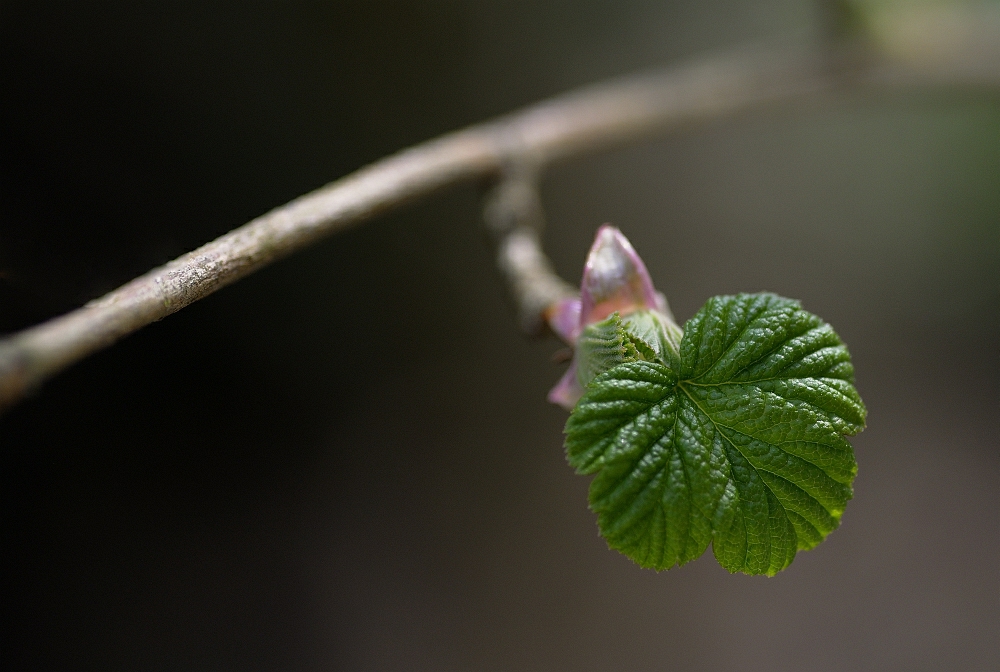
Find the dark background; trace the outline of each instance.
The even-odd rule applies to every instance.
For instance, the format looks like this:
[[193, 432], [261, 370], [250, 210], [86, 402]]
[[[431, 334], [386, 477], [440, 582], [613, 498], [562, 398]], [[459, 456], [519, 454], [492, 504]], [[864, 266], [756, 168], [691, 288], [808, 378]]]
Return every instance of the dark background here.
[[[550, 361], [555, 341], [530, 341], [519, 334], [479, 223], [479, 193], [465, 186], [327, 240], [124, 340], [74, 367], [0, 420], [2, 667], [11, 670], [608, 670], [983, 670], [1000, 668], [1000, 519], [997, 512], [1000, 448], [1000, 97], [981, 93], [923, 95], [839, 98], [689, 129], [654, 143], [567, 163], [546, 176], [547, 248], [564, 277], [577, 278], [595, 227], [611, 220], [630, 237], [683, 321], [712, 294], [766, 289], [797, 298], [834, 325], [853, 351], [870, 427], [854, 441], [861, 470], [841, 529], [774, 579], [728, 575], [710, 556], [662, 574], [645, 571], [604, 546], [586, 504], [587, 479], [574, 476], [561, 455], [563, 411], [543, 401], [562, 369]], [[818, 39], [819, 14], [810, 2], [516, 1], [132, 2], [0, 2], [0, 333], [59, 314], [278, 205], [396, 149], [592, 80], [761, 39], [803, 43]]]

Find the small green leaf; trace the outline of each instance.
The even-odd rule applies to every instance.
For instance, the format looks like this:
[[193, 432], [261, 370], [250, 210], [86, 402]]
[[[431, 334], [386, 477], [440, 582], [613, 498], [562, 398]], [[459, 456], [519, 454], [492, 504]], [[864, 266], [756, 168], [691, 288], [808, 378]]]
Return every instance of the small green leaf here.
[[[679, 365], [679, 354], [682, 332], [673, 322], [657, 310], [648, 309], [633, 312], [624, 317], [622, 321], [627, 335], [636, 345], [637, 349], [643, 352], [643, 358], [647, 361], [659, 361], [667, 363], [670, 367], [676, 370]], [[641, 350], [645, 344], [647, 350]]]
[[577, 378], [584, 388], [597, 375], [627, 361], [635, 361], [646, 356], [655, 356], [651, 346], [639, 343], [639, 347], [643, 349], [644, 355], [639, 354], [635, 338], [630, 338], [618, 313], [616, 312], [604, 320], [590, 325], [581, 333], [576, 345], [578, 356]]
[[794, 302], [768, 293], [713, 298], [686, 324], [678, 349], [666, 323], [652, 326], [646, 317], [623, 320], [616, 315], [593, 327], [592, 339], [608, 347], [586, 346], [596, 353], [614, 352], [586, 364], [593, 372], [587, 391], [566, 422], [567, 461], [581, 473], [597, 473], [590, 490], [590, 502], [607, 543], [645, 567], [662, 570], [697, 558], [711, 542], [717, 559], [728, 571], [772, 575], [789, 565], [797, 551], [812, 548], [838, 526], [856, 470], [852, 448], [844, 436], [856, 434], [864, 428], [866, 410], [853, 385], [853, 371], [848, 352], [831, 328]]

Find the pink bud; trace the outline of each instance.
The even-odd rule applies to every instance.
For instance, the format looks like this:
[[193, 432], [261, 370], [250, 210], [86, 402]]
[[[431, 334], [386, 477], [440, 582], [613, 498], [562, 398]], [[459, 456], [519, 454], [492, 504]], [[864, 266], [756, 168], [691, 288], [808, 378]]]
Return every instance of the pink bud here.
[[584, 390], [577, 377], [577, 366], [574, 360], [556, 386], [551, 389], [547, 396], [547, 400], [568, 410], [572, 409], [583, 394]]
[[585, 265], [581, 288], [581, 329], [587, 325], [601, 321], [616, 311], [623, 315], [642, 309], [666, 310], [665, 299], [655, 291], [652, 281], [644, 264], [626, 237], [616, 227], [606, 224], [599, 228]]
[[560, 300], [551, 306], [546, 313], [546, 318], [550, 327], [562, 340], [571, 345], [575, 343], [581, 330], [580, 316], [581, 312], [581, 297], [572, 297]]
[[[654, 288], [646, 267], [628, 240], [616, 227], [606, 224], [599, 228], [585, 264], [579, 299], [564, 299], [550, 308], [546, 316], [553, 331], [569, 344], [574, 345], [585, 327], [605, 319], [615, 311], [624, 316], [639, 310], [652, 309], [669, 314], [666, 301]], [[549, 393], [548, 400], [571, 410], [584, 391], [577, 378], [575, 359], [559, 383]]]

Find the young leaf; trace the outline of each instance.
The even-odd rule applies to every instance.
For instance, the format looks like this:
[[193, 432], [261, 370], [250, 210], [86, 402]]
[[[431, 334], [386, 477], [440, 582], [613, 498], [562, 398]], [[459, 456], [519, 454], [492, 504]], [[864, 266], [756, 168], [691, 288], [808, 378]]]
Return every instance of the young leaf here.
[[[580, 386], [585, 387], [597, 375], [623, 362], [644, 359], [652, 359], [656, 356], [651, 347], [634, 338], [627, 332], [620, 315], [616, 312], [605, 320], [588, 326], [580, 335], [576, 344], [576, 350], [579, 355], [576, 373]], [[636, 345], [645, 351], [641, 355]]]
[[[612, 316], [627, 334], [658, 354], [651, 362], [643, 347], [621, 348], [619, 361], [594, 377], [566, 423], [567, 460], [581, 473], [598, 473], [590, 487], [590, 502], [607, 543], [645, 567], [666, 569], [701, 556], [710, 542], [720, 564], [731, 572], [774, 575], [792, 561], [797, 551], [813, 547], [838, 526], [856, 471], [852, 448], [844, 437], [863, 430], [866, 410], [853, 385], [853, 370], [847, 350], [829, 326], [791, 300], [768, 294], [713, 297], [686, 325], [678, 348], [653, 349], [648, 324]], [[663, 333], [662, 343], [673, 343], [672, 334]]]

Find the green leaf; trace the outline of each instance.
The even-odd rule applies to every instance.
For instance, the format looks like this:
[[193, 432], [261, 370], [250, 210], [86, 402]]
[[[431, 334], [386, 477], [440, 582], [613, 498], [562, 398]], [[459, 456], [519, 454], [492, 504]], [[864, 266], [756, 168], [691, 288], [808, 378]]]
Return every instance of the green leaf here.
[[[654, 358], [655, 354], [651, 346], [643, 343], [626, 332], [624, 323], [616, 311], [605, 320], [588, 326], [580, 335], [576, 344], [577, 351], [580, 355], [577, 359], [577, 377], [581, 385], [585, 387], [597, 375], [606, 371], [623, 362]], [[642, 350], [642, 355], [637, 348], [637, 344]]]
[[[679, 353], [682, 331], [667, 317], [655, 310], [646, 310], [633, 311], [622, 320], [627, 335], [636, 345], [637, 349], [644, 353], [643, 359], [647, 361], [661, 361], [666, 363], [672, 368], [676, 369], [679, 364]], [[641, 347], [646, 345], [646, 351]]]
[[[592, 365], [593, 379], [566, 424], [567, 461], [581, 473], [597, 473], [590, 489], [590, 502], [607, 543], [645, 567], [665, 569], [698, 558], [711, 543], [718, 562], [730, 572], [772, 575], [789, 565], [797, 551], [812, 548], [838, 526], [857, 470], [852, 449], [845, 437], [863, 430], [866, 410], [853, 385], [853, 371], [848, 352], [833, 330], [817, 317], [801, 309], [797, 302], [770, 294], [714, 297], [687, 323], [678, 348], [653, 347], [674, 342], [664, 330], [654, 339], [645, 321], [618, 318], [593, 333], [613, 334], [618, 353]], [[654, 357], [640, 347], [626, 347], [631, 338], [653, 351]]]

